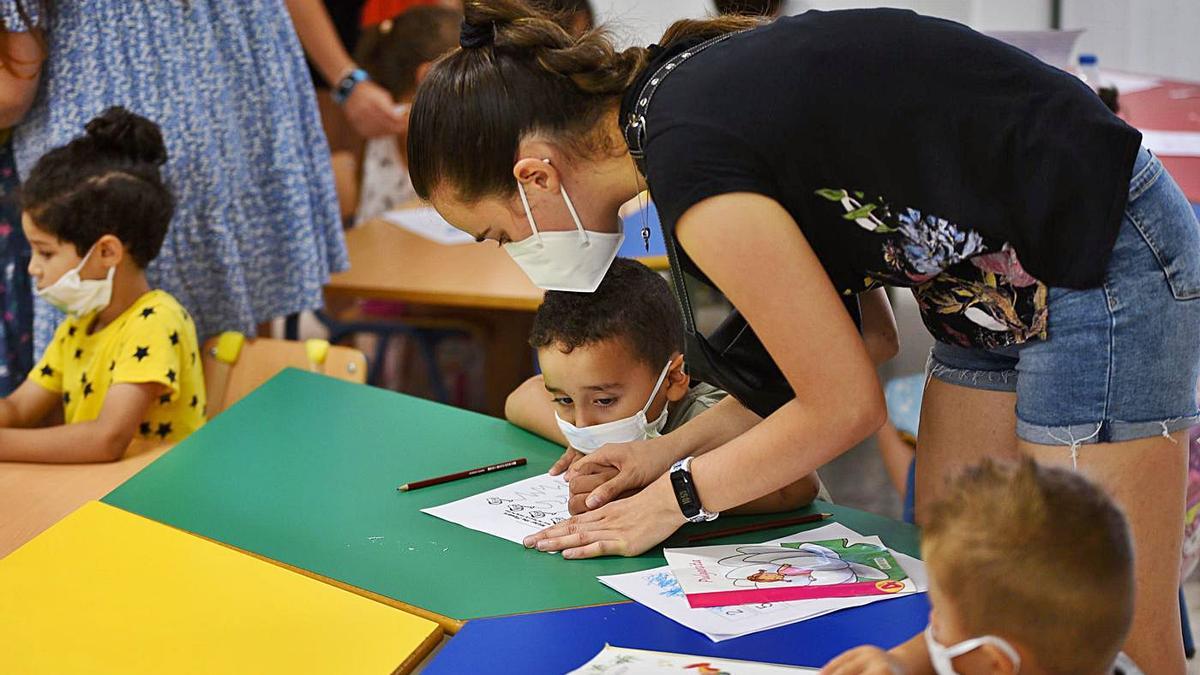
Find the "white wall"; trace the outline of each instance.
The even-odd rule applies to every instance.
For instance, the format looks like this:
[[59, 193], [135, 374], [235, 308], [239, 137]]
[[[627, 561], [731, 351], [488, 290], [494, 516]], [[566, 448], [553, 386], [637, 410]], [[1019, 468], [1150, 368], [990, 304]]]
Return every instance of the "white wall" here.
[[1063, 28], [1086, 28], [1079, 44], [1080, 50], [1097, 54], [1101, 66], [1196, 81], [1200, 81], [1200, 0], [1063, 0]]
[[[1102, 66], [1200, 81], [1200, 0], [1062, 0], [1062, 27], [1066, 29], [1082, 28], [1086, 30], [1079, 43], [1079, 50], [1098, 54]], [[1035, 30], [1048, 28], [1050, 21], [1050, 0], [900, 0], [868, 2], [849, 0], [787, 0], [787, 13], [797, 13], [810, 9], [834, 9], [875, 6], [901, 7], [965, 23], [981, 30]], [[671, 22], [678, 18], [702, 16], [713, 11], [710, 0], [592, 0], [601, 21], [612, 22], [622, 40], [629, 44], [654, 42]]]

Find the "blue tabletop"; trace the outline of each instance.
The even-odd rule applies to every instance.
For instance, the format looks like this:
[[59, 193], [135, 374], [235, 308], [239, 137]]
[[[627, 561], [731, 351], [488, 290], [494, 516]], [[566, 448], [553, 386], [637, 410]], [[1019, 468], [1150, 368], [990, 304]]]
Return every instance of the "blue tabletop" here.
[[847, 649], [869, 643], [886, 649], [906, 641], [925, 627], [929, 610], [926, 594], [922, 593], [845, 610], [792, 625], [717, 643], [636, 603], [619, 604], [470, 621], [443, 648], [423, 672], [430, 675], [472, 672], [505, 673], [563, 673], [578, 667], [600, 651], [606, 642], [618, 646], [707, 656], [819, 667]]

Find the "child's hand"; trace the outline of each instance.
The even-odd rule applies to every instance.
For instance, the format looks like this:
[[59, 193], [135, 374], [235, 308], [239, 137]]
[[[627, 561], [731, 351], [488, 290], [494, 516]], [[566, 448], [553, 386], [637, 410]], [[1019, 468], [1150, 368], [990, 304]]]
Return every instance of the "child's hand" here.
[[657, 451], [659, 445], [669, 439], [665, 437], [622, 443], [608, 444], [575, 462], [567, 473], [567, 480], [573, 483], [581, 475], [605, 475], [608, 479], [597, 486], [588, 497], [586, 504], [588, 509], [596, 509], [631, 491], [639, 490], [650, 484], [668, 470], [674, 460], [669, 452]]
[[548, 473], [552, 476], [557, 476], [567, 471], [576, 461], [584, 456], [584, 454], [568, 446], [562, 456], [553, 464]]
[[851, 650], [842, 654], [831, 661], [820, 671], [820, 675], [905, 675], [909, 672], [902, 663], [889, 653], [873, 646], [863, 646]]

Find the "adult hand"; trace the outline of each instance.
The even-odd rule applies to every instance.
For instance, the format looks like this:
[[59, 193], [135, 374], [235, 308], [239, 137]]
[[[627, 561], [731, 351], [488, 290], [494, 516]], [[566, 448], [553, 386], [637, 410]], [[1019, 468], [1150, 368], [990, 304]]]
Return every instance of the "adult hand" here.
[[364, 80], [356, 85], [343, 105], [344, 113], [348, 121], [359, 135], [365, 138], [399, 134], [407, 130], [408, 112], [406, 107], [399, 110], [396, 102], [385, 88], [370, 80]]
[[[598, 473], [577, 475], [569, 484], [569, 490], [568, 512], [573, 515], [583, 513], [589, 510], [585, 501], [592, 491], [604, 483], [616, 477], [616, 471], [608, 468]], [[621, 494], [617, 498], [624, 498], [636, 493], [636, 489]]]
[[562, 474], [568, 470], [576, 461], [585, 456], [582, 452], [568, 446], [562, 456], [551, 466], [548, 472], [550, 476], [556, 476]]
[[668, 480], [665, 476], [636, 495], [610, 503], [596, 510], [577, 515], [528, 537], [523, 542], [525, 546], [547, 552], [561, 551], [564, 558], [570, 559], [595, 557], [605, 555], [635, 556], [644, 552], [663, 541], [686, 522], [675, 500]]
[[627, 492], [645, 487], [664, 474], [677, 458], [675, 448], [667, 443], [667, 436], [653, 439], [606, 445], [573, 463], [566, 474], [567, 481], [573, 482], [581, 475], [602, 474], [612, 476], [592, 490], [585, 502], [585, 507], [590, 510], [596, 509], [612, 501]]
[[902, 662], [891, 654], [873, 646], [862, 646], [844, 653], [834, 659], [821, 669], [820, 675], [904, 675], [909, 672]]

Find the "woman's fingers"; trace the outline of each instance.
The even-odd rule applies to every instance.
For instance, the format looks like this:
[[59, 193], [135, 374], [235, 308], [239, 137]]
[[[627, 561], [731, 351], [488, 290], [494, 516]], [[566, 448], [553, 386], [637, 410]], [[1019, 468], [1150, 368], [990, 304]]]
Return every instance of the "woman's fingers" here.
[[564, 477], [569, 482], [582, 475], [620, 469], [611, 460], [603, 448], [592, 453], [583, 456], [571, 464]]
[[590, 510], [597, 509], [613, 501], [629, 490], [640, 486], [636, 485], [627, 471], [617, 474], [591, 491], [585, 500], [585, 507]]
[[547, 539], [554, 539], [578, 532], [581, 525], [597, 520], [599, 516], [594, 512], [587, 512], [551, 526], [525, 538], [521, 543], [528, 548], [533, 548], [541, 541]]

